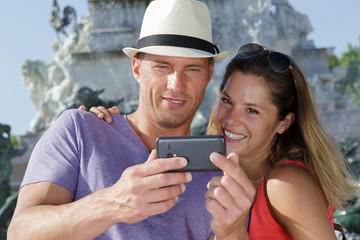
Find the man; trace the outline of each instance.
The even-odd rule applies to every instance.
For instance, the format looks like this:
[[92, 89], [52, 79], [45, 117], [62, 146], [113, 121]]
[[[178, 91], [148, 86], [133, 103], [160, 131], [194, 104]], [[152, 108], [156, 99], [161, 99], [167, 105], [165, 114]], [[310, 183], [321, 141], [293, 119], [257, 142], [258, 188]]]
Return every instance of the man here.
[[216, 46], [212, 44], [210, 15], [205, 3], [191, 0], [156, 0], [149, 5], [145, 13], [137, 48], [125, 48], [124, 52], [132, 59], [133, 74], [140, 87], [139, 107], [136, 112], [127, 116], [114, 116], [111, 126], [92, 114], [77, 110], [72, 110], [64, 112], [37, 143], [29, 163], [19, 194], [18, 203], [8, 231], [8, 239], [110, 239], [205, 239], [212, 238], [210, 226], [211, 215], [206, 211], [205, 200], [206, 185], [215, 173], [170, 173], [166, 171], [184, 167], [188, 163], [182, 158], [156, 159], [155, 146], [155, 137], [167, 135], [189, 135], [191, 121], [203, 98], [205, 90], [212, 77], [214, 62], [223, 59], [229, 52], [216, 54]]

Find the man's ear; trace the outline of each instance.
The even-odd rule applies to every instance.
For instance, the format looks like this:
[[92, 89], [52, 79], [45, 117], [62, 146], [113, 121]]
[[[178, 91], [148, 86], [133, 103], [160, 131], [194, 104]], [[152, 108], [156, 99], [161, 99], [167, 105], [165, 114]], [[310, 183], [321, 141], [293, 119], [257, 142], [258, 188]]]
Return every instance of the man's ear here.
[[212, 62], [209, 64], [209, 73], [207, 85], [209, 84], [212, 78], [214, 68], [214, 64], [216, 63]]
[[289, 112], [291, 113], [288, 113], [284, 119], [284, 120], [281, 121], [278, 128], [277, 133], [281, 134], [285, 132], [291, 125], [294, 122], [295, 118], [295, 114], [293, 112]]
[[133, 75], [136, 81], [139, 82], [140, 76], [140, 71], [139, 73], [141, 62], [141, 60], [137, 57], [133, 57], [132, 60], [132, 69]]

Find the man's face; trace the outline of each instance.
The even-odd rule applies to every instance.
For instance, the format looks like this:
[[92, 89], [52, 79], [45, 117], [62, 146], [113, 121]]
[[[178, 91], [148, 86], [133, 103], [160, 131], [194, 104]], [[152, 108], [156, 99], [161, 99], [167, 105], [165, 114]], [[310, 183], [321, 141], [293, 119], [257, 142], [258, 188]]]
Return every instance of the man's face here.
[[158, 124], [163, 127], [172, 128], [178, 127], [187, 122], [191, 121], [203, 98], [206, 87], [211, 79], [214, 63], [209, 63], [208, 58], [195, 58], [173, 57], [144, 54], [141, 60], [133, 57], [133, 70], [135, 79], [139, 82], [140, 88], [140, 95], [139, 110], [156, 124]]

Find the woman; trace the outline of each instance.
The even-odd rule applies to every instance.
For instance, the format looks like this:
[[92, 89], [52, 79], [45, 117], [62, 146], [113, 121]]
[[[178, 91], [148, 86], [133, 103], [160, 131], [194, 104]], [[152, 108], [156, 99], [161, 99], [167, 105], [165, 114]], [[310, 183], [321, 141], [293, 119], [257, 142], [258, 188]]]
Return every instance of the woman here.
[[[224, 171], [224, 176], [216, 177], [209, 182], [206, 205], [208, 210], [213, 216], [211, 226], [218, 239], [335, 239], [333, 219], [333, 211], [338, 208], [343, 208], [348, 200], [354, 197], [358, 188], [354, 179], [349, 172], [345, 161], [337, 146], [323, 129], [316, 113], [316, 109], [310, 88], [300, 69], [290, 57], [255, 44], [251, 43], [240, 47], [239, 52], [227, 66], [216, 103], [213, 109], [208, 128], [208, 134], [222, 134], [226, 138], [228, 157], [213, 153], [210, 160]], [[110, 118], [108, 112], [103, 107], [101, 116], [98, 109], [92, 107], [92, 111], [100, 117]], [[248, 228], [245, 220], [250, 209], [250, 222]], [[118, 109], [109, 109], [109, 113], [118, 113]], [[243, 171], [246, 173], [247, 178], [239, 178]]]
[[[357, 188], [354, 179], [349, 173], [344, 159], [337, 146], [323, 129], [319, 121], [310, 88], [300, 69], [290, 57], [255, 44], [246, 44], [240, 48], [238, 53], [227, 66], [218, 97], [212, 113], [208, 128], [208, 134], [223, 134], [226, 139], [228, 152], [237, 153], [239, 164], [244, 170], [256, 189], [256, 198], [251, 209], [248, 233], [250, 239], [336, 239], [333, 228], [332, 214], [335, 209], [344, 207], [347, 201], [355, 196]], [[230, 180], [225, 171], [224, 176], [214, 178], [208, 185], [207, 208], [214, 218], [212, 224], [213, 231], [221, 230], [224, 237], [234, 235], [244, 223], [236, 221], [241, 217], [233, 217], [234, 213], [245, 214], [237, 210], [241, 203], [237, 202], [236, 192], [243, 191], [241, 185]], [[211, 158], [216, 157], [218, 163], [222, 156], [213, 154]]]

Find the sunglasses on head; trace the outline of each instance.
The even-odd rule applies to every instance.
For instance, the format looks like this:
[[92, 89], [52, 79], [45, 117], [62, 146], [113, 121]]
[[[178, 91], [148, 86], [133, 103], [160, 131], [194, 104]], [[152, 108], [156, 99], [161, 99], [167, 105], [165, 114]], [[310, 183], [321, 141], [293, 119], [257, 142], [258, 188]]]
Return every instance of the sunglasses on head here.
[[268, 55], [268, 62], [273, 71], [277, 72], [278, 73], [283, 73], [287, 71], [289, 69], [291, 69], [291, 60], [285, 55], [279, 52], [273, 51], [270, 49], [254, 43], [249, 43], [242, 46], [238, 49], [238, 56], [243, 59], [251, 58], [260, 54], [266, 50], [269, 52]]

